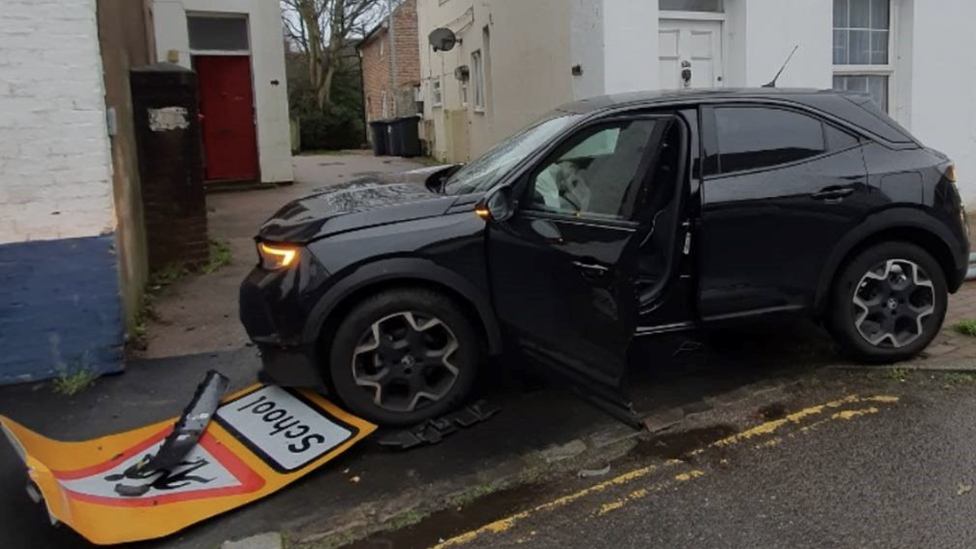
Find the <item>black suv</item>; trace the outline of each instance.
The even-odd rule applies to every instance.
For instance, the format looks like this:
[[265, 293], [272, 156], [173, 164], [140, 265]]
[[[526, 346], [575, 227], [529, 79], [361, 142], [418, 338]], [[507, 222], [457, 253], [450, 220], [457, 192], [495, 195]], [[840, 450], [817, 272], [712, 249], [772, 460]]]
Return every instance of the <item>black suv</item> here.
[[265, 377], [284, 385], [326, 386], [354, 412], [381, 424], [408, 425], [443, 413], [464, 399], [487, 357], [512, 350], [559, 371], [598, 395], [613, 395], [625, 377], [627, 351], [635, 339], [775, 313], [799, 313], [818, 319], [851, 355], [866, 362], [893, 362], [913, 357], [929, 344], [942, 325], [949, 295], [961, 286], [968, 266], [968, 230], [951, 160], [917, 141], [864, 96], [823, 91], [762, 89], [627, 95], [598, 98], [564, 106], [467, 165], [437, 167], [337, 186], [288, 204], [265, 223], [256, 239], [260, 261], [241, 288], [241, 318], [262, 353]]

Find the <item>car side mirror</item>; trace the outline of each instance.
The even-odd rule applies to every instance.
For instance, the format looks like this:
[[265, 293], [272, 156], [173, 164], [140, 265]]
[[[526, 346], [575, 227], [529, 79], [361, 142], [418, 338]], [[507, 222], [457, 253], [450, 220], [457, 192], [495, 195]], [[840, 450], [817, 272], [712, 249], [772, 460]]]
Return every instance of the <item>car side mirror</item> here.
[[506, 186], [495, 190], [479, 203], [475, 209], [476, 213], [483, 219], [487, 220], [504, 221], [510, 218], [515, 213], [515, 204], [511, 196], [511, 188]]

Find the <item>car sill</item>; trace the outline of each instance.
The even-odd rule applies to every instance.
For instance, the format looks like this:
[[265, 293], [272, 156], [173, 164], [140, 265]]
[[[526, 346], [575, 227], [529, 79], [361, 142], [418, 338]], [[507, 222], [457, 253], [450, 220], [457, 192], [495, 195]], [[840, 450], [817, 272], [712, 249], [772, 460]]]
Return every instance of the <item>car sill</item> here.
[[688, 321], [690, 322], [683, 322], [663, 325], [651, 326], [641, 326], [636, 329], [634, 335], [636, 337], [643, 337], [689, 330], [693, 329], [698, 325], [694, 322]]

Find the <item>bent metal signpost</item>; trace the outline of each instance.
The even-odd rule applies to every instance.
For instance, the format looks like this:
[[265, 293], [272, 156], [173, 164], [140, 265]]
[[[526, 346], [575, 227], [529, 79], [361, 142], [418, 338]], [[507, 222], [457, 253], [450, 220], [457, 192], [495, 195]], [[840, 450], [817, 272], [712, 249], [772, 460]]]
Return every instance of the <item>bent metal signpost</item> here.
[[[0, 425], [27, 466], [30, 480], [45, 502], [52, 521], [65, 523], [93, 543], [105, 545], [157, 538], [171, 534], [190, 525], [267, 496], [331, 460], [375, 430], [375, 426], [343, 411], [315, 393], [258, 385], [224, 398], [197, 444], [180, 461], [178, 465], [167, 470], [142, 471], [136, 464], [157, 452], [173, 429], [176, 419], [85, 442], [61, 442], [48, 439], [0, 415]], [[149, 489], [136, 496], [119, 495], [120, 484], [138, 484]]]

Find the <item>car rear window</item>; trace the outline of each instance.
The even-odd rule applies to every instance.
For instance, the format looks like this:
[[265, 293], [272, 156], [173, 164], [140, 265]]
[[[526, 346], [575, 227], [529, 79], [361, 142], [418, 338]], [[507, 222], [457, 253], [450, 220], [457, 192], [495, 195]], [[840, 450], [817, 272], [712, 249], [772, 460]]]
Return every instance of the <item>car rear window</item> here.
[[857, 137], [817, 117], [786, 108], [745, 106], [731, 106], [715, 108], [715, 119], [719, 165], [712, 168], [711, 173], [718, 171], [724, 174], [773, 167], [815, 157], [829, 152], [843, 150], [859, 145]]
[[866, 129], [889, 141], [900, 143], [912, 142], [913, 140], [909, 132], [899, 124], [886, 113], [873, 101], [871, 96], [847, 96], [847, 99], [857, 105], [873, 119], [868, 125], [866, 122]]
[[720, 169], [722, 173], [727, 173], [764, 168], [801, 160], [823, 154], [827, 150], [822, 122], [815, 118], [789, 110], [758, 107], [730, 107], [715, 109]]
[[828, 150], [834, 151], [843, 150], [855, 146], [859, 144], [859, 140], [854, 136], [829, 124], [824, 124]]
[[896, 144], [910, 144], [916, 142], [909, 132], [895, 121], [878, 106], [869, 95], [851, 94], [822, 93], [812, 94], [804, 99], [804, 102], [813, 107], [837, 117], [885, 141]]

